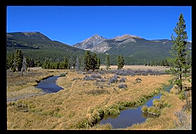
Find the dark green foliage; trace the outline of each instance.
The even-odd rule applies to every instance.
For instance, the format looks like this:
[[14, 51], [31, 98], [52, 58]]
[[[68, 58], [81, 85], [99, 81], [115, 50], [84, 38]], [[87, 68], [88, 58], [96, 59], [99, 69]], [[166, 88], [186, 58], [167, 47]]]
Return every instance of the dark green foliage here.
[[[75, 65], [72, 63], [76, 58], [76, 56], [81, 57], [84, 55], [85, 51], [68, 45], [62, 43], [57, 41], [53, 41], [44, 35], [38, 32], [26, 33], [19, 32], [15, 33], [8, 33], [7, 36], [7, 55], [14, 53], [16, 49], [21, 49], [25, 57], [29, 57], [33, 59], [35, 64], [35, 66], [42, 66], [45, 60], [49, 60], [55, 62], [63, 61], [65, 56], [70, 60], [70, 66], [71, 66]], [[123, 42], [122, 47], [117, 47], [117, 45], [112, 45], [111, 43], [112, 48], [106, 53], [110, 53], [110, 64], [112, 65], [116, 65], [116, 58], [117, 56], [122, 54], [124, 58], [126, 66], [127, 65], [141, 65], [146, 63], [148, 66], [152, 60], [157, 61], [159, 61], [165, 59], [166, 57], [170, 57], [169, 50], [171, 49], [172, 43], [170, 40], [158, 40], [158, 42], [146, 40], [144, 39], [136, 39], [135, 38], [136, 42], [130, 42], [124, 43]], [[98, 55], [96, 56], [100, 58], [101, 65], [106, 63], [106, 54], [96, 54]], [[82, 58], [78, 59], [81, 63], [81, 67], [84, 68], [83, 62], [84, 63]], [[74, 57], [74, 60], [71, 60], [72, 57]]]
[[105, 63], [107, 71], [108, 70], [110, 66], [110, 56], [108, 55], [106, 55], [106, 62]]
[[16, 70], [15, 61], [15, 57], [14, 53], [10, 53], [12, 54], [8, 55], [6, 65], [7, 65], [6, 68], [9, 69], [10, 68], [14, 73]]
[[118, 69], [122, 69], [125, 63], [124, 64], [124, 60], [123, 56], [118, 56], [117, 63]]
[[101, 62], [100, 58], [97, 57], [97, 62], [96, 69], [100, 69], [99, 68], [101, 64]]
[[27, 67], [34, 67], [35, 66], [35, 62], [34, 59], [27, 57], [26, 56]]
[[96, 53], [92, 54], [91, 53], [90, 51], [86, 51], [84, 57], [84, 69], [88, 71], [88, 70], [92, 69], [94, 72], [95, 69], [99, 69], [100, 65], [100, 60], [97, 56]]
[[68, 69], [68, 66], [69, 62], [67, 58], [65, 57], [63, 61], [59, 62], [55, 62], [47, 60], [44, 61], [42, 65], [42, 68], [47, 69]]
[[22, 51], [17, 49], [15, 54], [15, 58], [16, 66], [19, 72], [20, 71], [21, 71], [23, 59], [23, 55]]
[[180, 14], [179, 21], [174, 29], [174, 31], [176, 35], [176, 37], [172, 35], [172, 39], [173, 43], [172, 50], [171, 52], [173, 57], [172, 62], [172, 66], [169, 71], [169, 72], [175, 76], [175, 78], [173, 80], [173, 84], [176, 84], [180, 90], [181, 92], [183, 88], [182, 81], [185, 80], [190, 74], [190, 70], [191, 66], [192, 65], [188, 64], [187, 58], [189, 54], [187, 42], [187, 32], [185, 31], [186, 27], [185, 21], [183, 16], [184, 15]]
[[89, 70], [91, 69], [91, 60], [90, 62], [91, 58], [90, 51], [86, 51], [84, 57], [84, 69], [88, 71]]
[[65, 56], [66, 57], [69, 59], [72, 57], [78, 56], [82, 56], [83, 55], [85, 51], [62, 43], [60, 42], [50, 40], [49, 38], [42, 34], [38, 32], [34, 32], [28, 33], [16, 32], [18, 33], [8, 33], [7, 36], [7, 55], [10, 55], [10, 53], [14, 53], [16, 49], [21, 49], [25, 57], [29, 57], [34, 60], [35, 64], [35, 66], [40, 66], [46, 61], [44, 60], [49, 60], [55, 62], [63, 61]]

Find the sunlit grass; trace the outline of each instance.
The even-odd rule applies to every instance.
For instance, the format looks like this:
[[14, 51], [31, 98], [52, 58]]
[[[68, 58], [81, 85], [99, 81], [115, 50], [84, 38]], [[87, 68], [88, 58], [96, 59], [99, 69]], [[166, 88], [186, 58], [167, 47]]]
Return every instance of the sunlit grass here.
[[[58, 75], [63, 72], [67, 72], [67, 75], [64, 77], [59, 77], [56, 83], [64, 89], [56, 93], [48, 94], [43, 95], [29, 98], [23, 100], [19, 100], [15, 102], [8, 103], [7, 114], [7, 123], [8, 129], [51, 129], [79, 129], [78, 126], [81, 122], [85, 121], [89, 121], [95, 118], [99, 118], [99, 113], [102, 112], [96, 113], [101, 109], [106, 110], [106, 109], [119, 103], [120, 102], [132, 102], [140, 100], [144, 95], [149, 95], [154, 92], [155, 92], [165, 84], [169, 84], [168, 80], [171, 79], [171, 75], [162, 75], [156, 76], [152, 75], [146, 76], [122, 76], [126, 78], [125, 84], [127, 84], [127, 89], [125, 90], [118, 88], [119, 82], [108, 85], [109, 78], [111, 78], [114, 74], [102, 74], [101, 77], [107, 80], [104, 82], [96, 82], [96, 80], [91, 80], [87, 81], [83, 79], [85, 75], [74, 71], [64, 70], [60, 70], [54, 72], [50, 72], [47, 70], [45, 75]], [[144, 124], [136, 125], [127, 129], [165, 129], [174, 127], [173, 122], [176, 119], [172, 112], [180, 109], [184, 103], [174, 94], [165, 93], [165, 98], [171, 106], [170, 108], [166, 107], [161, 112], [160, 117], [155, 120], [148, 119]], [[83, 128], [84, 129], [111, 129], [110, 124], [104, 125], [95, 124], [91, 127]], [[141, 83], [136, 83], [136, 77], [142, 79]], [[166, 120], [170, 127], [164, 124]], [[40, 75], [35, 77], [39, 79]], [[23, 92], [24, 88], [19, 91]], [[124, 109], [121, 106], [120, 109]], [[109, 111], [112, 112], [117, 112], [115, 111]], [[100, 85], [103, 87], [102, 89]], [[11, 95], [11, 91], [9, 94]]]

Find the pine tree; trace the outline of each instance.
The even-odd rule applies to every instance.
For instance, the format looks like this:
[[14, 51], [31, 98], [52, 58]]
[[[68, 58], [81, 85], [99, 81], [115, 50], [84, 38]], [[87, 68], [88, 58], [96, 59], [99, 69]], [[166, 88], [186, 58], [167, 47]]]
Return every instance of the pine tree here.
[[15, 58], [16, 66], [19, 72], [20, 71], [21, 71], [23, 59], [23, 54], [21, 50], [16, 50]]
[[14, 63], [15, 59], [14, 53], [13, 53], [7, 57], [7, 64], [6, 62], [7, 66], [7, 69], [9, 69], [9, 68], [13, 71], [15, 71]]
[[169, 71], [171, 73], [175, 76], [175, 77], [172, 82], [177, 85], [181, 92], [183, 90], [183, 86], [182, 81], [188, 77], [190, 72], [190, 65], [187, 64], [187, 62], [186, 58], [188, 54], [187, 43], [187, 32], [185, 31], [186, 27], [185, 21], [182, 14], [180, 14], [179, 21], [178, 23], [177, 21], [177, 25], [174, 29], [174, 31], [176, 35], [176, 37], [173, 35], [171, 36], [173, 44], [171, 53], [173, 57], [172, 62], [173, 64]]
[[86, 51], [84, 57], [84, 69], [88, 71], [88, 70], [92, 69], [94, 72], [95, 69], [99, 69], [100, 65], [100, 58], [97, 57], [96, 53], [95, 53], [91, 55], [92, 54], [88, 51]]
[[105, 62], [106, 66], [107, 71], [108, 70], [110, 66], [110, 56], [108, 54], [106, 57], [106, 64]]
[[80, 64], [78, 56], [76, 58], [76, 69], [77, 71], [80, 70]]
[[90, 60], [90, 69], [92, 69], [94, 71], [97, 67], [97, 65], [98, 61], [97, 56], [95, 52], [92, 56], [89, 57], [91, 57]]
[[124, 60], [123, 56], [118, 56], [117, 65], [118, 65], [118, 69], [122, 69], [124, 65]]
[[84, 57], [84, 69], [88, 71], [89, 70], [92, 68], [89, 66], [91, 66], [90, 63], [91, 56], [89, 51], [86, 51]]
[[69, 61], [67, 57], [64, 57], [64, 69], [68, 69], [69, 67]]
[[97, 62], [96, 69], [99, 69], [100, 68], [100, 64], [101, 64], [100, 58], [97, 57]]

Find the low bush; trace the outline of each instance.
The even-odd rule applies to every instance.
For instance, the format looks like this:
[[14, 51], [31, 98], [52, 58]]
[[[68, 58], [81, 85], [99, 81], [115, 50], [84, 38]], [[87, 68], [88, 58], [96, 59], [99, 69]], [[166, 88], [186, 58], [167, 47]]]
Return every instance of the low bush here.
[[85, 75], [86, 76], [82, 79], [85, 80], [95, 80], [93, 77]]
[[117, 88], [127, 88], [127, 84], [121, 84], [117, 86], [119, 87]]
[[76, 126], [74, 127], [79, 128], [86, 128], [90, 127], [90, 125], [88, 121], [88, 119], [84, 119], [80, 121], [76, 124]]
[[127, 81], [126, 80], [126, 78], [122, 78], [118, 81], [123, 82]]
[[92, 74], [91, 77], [95, 79], [101, 79], [102, 78], [100, 74]]
[[143, 110], [141, 111], [145, 113], [148, 112], [148, 107], [145, 105], [144, 105], [141, 110]]
[[136, 83], [141, 83], [142, 79], [140, 78], [136, 78], [135, 81], [136, 79]]
[[161, 108], [162, 106], [161, 102], [159, 101], [161, 100], [155, 99], [153, 101], [153, 106], [158, 107], [156, 108]]
[[148, 113], [154, 115], [160, 115], [160, 112], [156, 107], [152, 106], [148, 108]]
[[118, 76], [115, 74], [114, 76], [110, 78], [109, 83], [117, 83], [118, 81]]
[[62, 73], [62, 75], [61, 73], [59, 77], [65, 77], [66, 75], [66, 73]]
[[185, 95], [184, 91], [181, 91], [178, 96], [180, 98], [178, 99], [184, 100], [185, 99]]

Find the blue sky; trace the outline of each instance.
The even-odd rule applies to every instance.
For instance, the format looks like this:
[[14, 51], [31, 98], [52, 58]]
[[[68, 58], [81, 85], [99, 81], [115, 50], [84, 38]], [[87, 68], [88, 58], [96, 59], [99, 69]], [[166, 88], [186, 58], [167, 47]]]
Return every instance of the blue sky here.
[[50, 39], [55, 40], [71, 45], [80, 42], [89, 37], [95, 34], [101, 35], [106, 38], [113, 38], [125, 34], [129, 34], [139, 36], [143, 38], [151, 40], [156, 39], [171, 39], [171, 34], [174, 33], [173, 30], [178, 20], [180, 13], [183, 13], [186, 25], [186, 29], [188, 36], [188, 40], [192, 40], [192, 7], [188, 6], [7, 6], [7, 32], [40, 32], [44, 34], [50, 38]]

